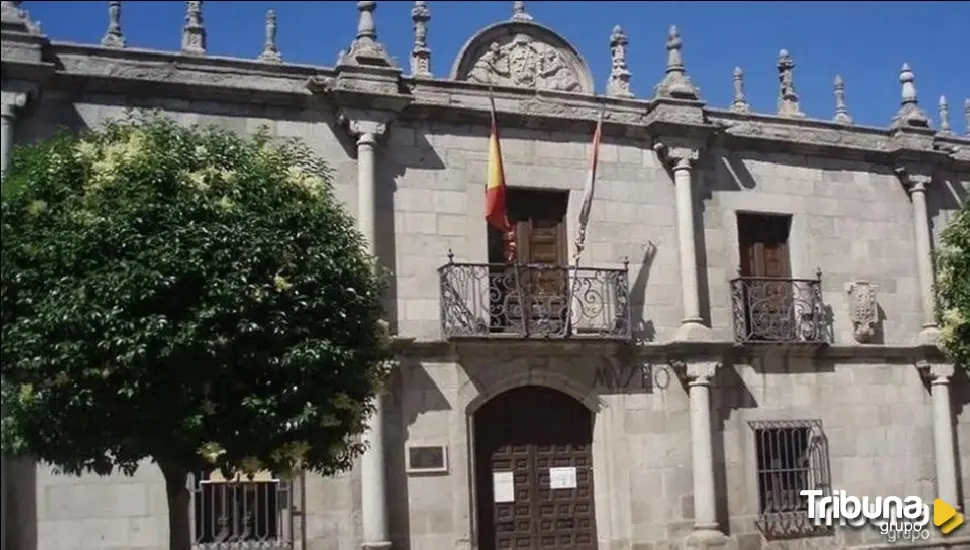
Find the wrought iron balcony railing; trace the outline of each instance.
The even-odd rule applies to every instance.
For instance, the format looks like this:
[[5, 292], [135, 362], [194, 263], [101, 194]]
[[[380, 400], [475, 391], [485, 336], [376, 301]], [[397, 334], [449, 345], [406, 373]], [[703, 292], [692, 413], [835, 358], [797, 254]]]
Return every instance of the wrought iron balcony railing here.
[[730, 281], [735, 341], [739, 343], [777, 343], [826, 344], [829, 339], [826, 313], [822, 299], [820, 270], [815, 279], [792, 279], [740, 277]]
[[441, 299], [441, 325], [445, 338], [484, 338], [505, 335], [521, 338], [547, 338], [594, 337], [627, 341], [631, 336], [628, 277], [627, 265], [620, 269], [569, 267], [540, 264], [489, 264], [455, 263], [450, 258], [448, 263], [439, 268]]

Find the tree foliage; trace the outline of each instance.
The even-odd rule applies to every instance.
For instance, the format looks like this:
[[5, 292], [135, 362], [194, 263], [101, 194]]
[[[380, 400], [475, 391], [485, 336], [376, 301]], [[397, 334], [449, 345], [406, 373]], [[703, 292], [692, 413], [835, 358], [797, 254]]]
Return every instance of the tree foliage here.
[[944, 230], [938, 252], [938, 273], [937, 288], [941, 334], [941, 344], [948, 355], [955, 363], [970, 372], [970, 204], [964, 204], [954, 220]]
[[2, 189], [2, 344], [3, 453], [38, 458], [71, 473], [90, 471], [105, 475], [117, 467], [130, 474], [147, 457], [158, 463], [171, 486], [188, 473], [206, 469], [334, 472], [348, 468], [363, 449], [355, 436], [363, 432], [371, 401], [383, 381], [386, 344], [380, 320], [382, 284], [351, 217], [333, 197], [329, 169], [300, 142], [276, 143], [263, 132], [247, 139], [215, 128], [183, 127], [159, 116], [140, 116], [110, 123], [92, 133], [66, 134], [16, 150]]

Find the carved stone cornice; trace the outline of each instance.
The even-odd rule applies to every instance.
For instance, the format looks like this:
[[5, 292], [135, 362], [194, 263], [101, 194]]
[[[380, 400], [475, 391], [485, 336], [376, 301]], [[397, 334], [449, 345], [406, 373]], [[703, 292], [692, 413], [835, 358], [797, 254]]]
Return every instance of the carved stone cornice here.
[[[139, 98], [203, 99], [259, 108], [267, 104], [307, 109], [320, 108], [313, 96], [327, 96], [341, 106], [384, 109], [403, 113], [404, 117], [488, 124], [488, 86], [471, 82], [401, 78], [399, 70], [391, 67], [342, 66], [338, 69], [284, 63], [268, 64], [253, 60], [213, 58], [191, 58], [172, 52], [109, 48], [55, 42], [45, 47], [44, 59], [55, 60], [61, 68], [54, 75], [54, 63], [42, 62], [39, 49], [35, 58], [39, 64], [25, 64], [7, 55], [8, 34], [4, 34], [3, 77], [40, 82], [42, 73], [53, 77], [44, 86], [75, 97], [88, 92], [105, 92]], [[582, 132], [594, 125], [603, 102], [607, 105], [605, 133], [616, 135], [659, 138], [716, 136], [719, 144], [732, 149], [753, 148], [802, 154], [824, 154], [837, 158], [865, 159], [875, 163], [919, 162], [955, 171], [970, 171], [970, 139], [954, 136], [934, 136], [917, 128], [875, 128], [860, 126], [849, 127], [826, 121], [787, 118], [702, 107], [699, 102], [664, 98], [654, 100], [610, 98], [503, 86], [495, 88], [496, 104], [504, 126]], [[307, 87], [312, 76], [315, 84]]]

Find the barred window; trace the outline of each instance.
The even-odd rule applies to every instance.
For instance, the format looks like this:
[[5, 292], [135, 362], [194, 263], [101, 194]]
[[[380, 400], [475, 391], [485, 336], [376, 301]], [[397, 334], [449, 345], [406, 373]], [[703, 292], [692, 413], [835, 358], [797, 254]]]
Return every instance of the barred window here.
[[807, 512], [807, 497], [800, 496], [803, 490], [829, 490], [828, 449], [821, 422], [817, 420], [749, 422], [754, 432], [759, 504], [759, 516], [769, 516], [783, 514], [802, 514]]
[[229, 543], [256, 542], [261, 543], [280, 543], [288, 539], [290, 530], [286, 523], [290, 516], [292, 488], [292, 483], [280, 479], [267, 471], [248, 477], [243, 475], [227, 480], [217, 471], [210, 471], [199, 476], [194, 496], [194, 539], [196, 545], [219, 545]]

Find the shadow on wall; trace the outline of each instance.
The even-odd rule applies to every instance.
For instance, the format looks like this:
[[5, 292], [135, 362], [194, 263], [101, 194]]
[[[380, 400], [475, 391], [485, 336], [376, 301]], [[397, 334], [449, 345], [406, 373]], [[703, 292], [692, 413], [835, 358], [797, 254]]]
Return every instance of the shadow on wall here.
[[[956, 472], [956, 477], [958, 484], [958, 496], [961, 502], [965, 502], [970, 496], [966, 492], [966, 488], [962, 482], [964, 472], [962, 472], [959, 451], [961, 449], [960, 440], [959, 422], [970, 403], [970, 375], [967, 370], [957, 365], [950, 385], [951, 389], [952, 425], [954, 445]], [[963, 423], [970, 426], [970, 418]]]
[[947, 216], [940, 216], [945, 212], [957, 213], [967, 202], [970, 191], [954, 177], [944, 179], [937, 185], [931, 186], [927, 196], [927, 208], [931, 235], [936, 235], [938, 229], [935, 224], [941, 222], [946, 223], [951, 219]]
[[757, 401], [748, 388], [734, 365], [724, 365], [717, 369], [712, 386], [712, 454], [714, 465], [716, 504], [716, 512], [720, 528], [725, 534], [730, 536], [730, 517], [728, 495], [727, 471], [728, 463], [725, 453], [725, 432], [732, 413], [741, 409], [754, 409], [758, 407]]
[[635, 279], [631, 284], [629, 302], [631, 310], [631, 318], [633, 325], [631, 329], [633, 338], [636, 343], [645, 343], [655, 341], [656, 333], [653, 321], [645, 319], [646, 288], [648, 284], [653, 263], [657, 253], [657, 248], [654, 243], [649, 242], [644, 248], [644, 253], [641, 259], [640, 266]]
[[38, 513], [37, 490], [36, 482], [38, 465], [32, 460], [6, 458], [3, 465], [3, 475], [7, 484], [5, 488], [8, 492], [5, 512], [7, 517], [3, 518], [3, 523], [5, 530], [5, 547], [14, 550], [35, 550], [38, 546]]
[[[378, 258], [379, 265], [388, 275], [388, 286], [385, 297], [385, 310], [392, 334], [399, 334], [400, 321], [398, 308], [397, 251], [396, 241], [400, 228], [396, 227], [395, 195], [398, 187], [398, 178], [404, 177], [408, 169], [431, 170], [444, 170], [444, 163], [422, 133], [414, 132], [415, 138], [414, 147], [390, 147], [384, 142], [378, 145], [377, 157], [378, 161], [377, 178], [375, 250]], [[356, 158], [356, 146], [348, 136], [344, 141], [350, 142], [353, 151], [351, 156]], [[388, 132], [411, 131], [408, 129], [399, 129], [392, 125]]]
[[391, 541], [395, 549], [410, 550], [411, 535], [409, 490], [408, 485], [414, 474], [407, 474], [407, 449], [409, 429], [421, 414], [436, 411], [450, 411], [451, 406], [423, 365], [412, 358], [404, 357], [389, 379], [385, 396], [386, 417], [385, 421], [386, 469], [386, 482], [394, 488], [388, 492], [388, 523]]

